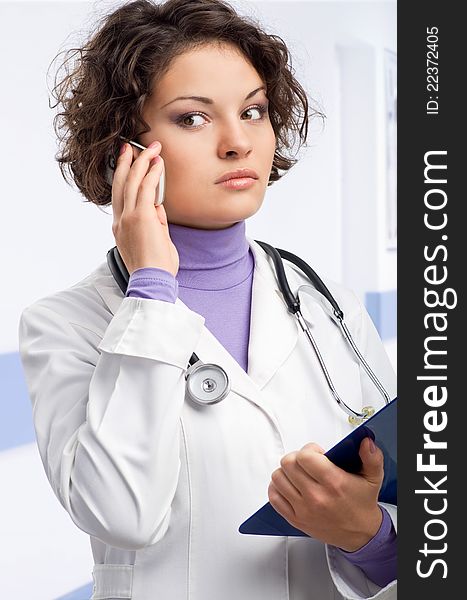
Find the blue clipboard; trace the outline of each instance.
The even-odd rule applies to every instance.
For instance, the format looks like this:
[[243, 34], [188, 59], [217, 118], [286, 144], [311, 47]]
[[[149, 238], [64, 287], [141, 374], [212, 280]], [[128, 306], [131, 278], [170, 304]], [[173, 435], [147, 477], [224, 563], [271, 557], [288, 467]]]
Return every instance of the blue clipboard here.
[[[348, 472], [358, 472], [362, 465], [359, 455], [360, 442], [366, 437], [371, 437], [384, 454], [384, 469], [385, 473], [378, 501], [397, 505], [397, 397], [388, 404], [355, 429], [324, 454], [335, 464]], [[239, 532], [245, 534], [311, 537], [302, 531], [294, 527], [275, 510], [269, 502], [268, 502], [239, 526]]]

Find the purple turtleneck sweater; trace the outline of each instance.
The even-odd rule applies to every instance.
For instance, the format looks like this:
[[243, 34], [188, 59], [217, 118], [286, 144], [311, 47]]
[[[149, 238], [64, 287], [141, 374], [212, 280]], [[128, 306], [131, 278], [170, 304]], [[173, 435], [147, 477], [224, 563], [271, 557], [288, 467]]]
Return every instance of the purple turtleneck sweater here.
[[[247, 373], [248, 366], [248, 346], [250, 330], [250, 316], [254, 261], [245, 233], [245, 220], [221, 230], [205, 230], [169, 223], [169, 234], [179, 254], [179, 270], [176, 277], [166, 270], [154, 267], [137, 269], [130, 276], [126, 296], [160, 300], [174, 303], [177, 297], [192, 310], [205, 317], [205, 325]], [[354, 552], [339, 551], [349, 561], [362, 569], [368, 578], [383, 587], [396, 578], [397, 536], [387, 511], [381, 507], [383, 518], [379, 531], [366, 545]]]

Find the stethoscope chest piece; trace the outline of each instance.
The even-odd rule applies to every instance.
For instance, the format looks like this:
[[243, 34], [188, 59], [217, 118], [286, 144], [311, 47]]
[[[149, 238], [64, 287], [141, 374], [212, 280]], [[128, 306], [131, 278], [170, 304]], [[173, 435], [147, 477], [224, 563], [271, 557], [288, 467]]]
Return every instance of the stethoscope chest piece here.
[[230, 392], [230, 381], [226, 372], [223, 368], [218, 365], [207, 363], [202, 363], [199, 361], [190, 367], [185, 374], [186, 382], [186, 392], [189, 398], [198, 405], [208, 405], [217, 403], [224, 399]]

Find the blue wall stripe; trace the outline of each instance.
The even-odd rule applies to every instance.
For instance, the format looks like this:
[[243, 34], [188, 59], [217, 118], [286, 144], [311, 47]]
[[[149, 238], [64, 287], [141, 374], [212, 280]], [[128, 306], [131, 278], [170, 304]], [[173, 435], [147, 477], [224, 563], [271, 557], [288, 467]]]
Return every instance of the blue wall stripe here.
[[0, 451], [36, 441], [33, 424], [31, 404], [25, 381], [19, 354], [17, 351], [12, 353], [0, 354]]
[[365, 295], [365, 303], [367, 310], [371, 317], [375, 325], [382, 340], [387, 340], [396, 338], [397, 334], [397, 290], [389, 290], [381, 292], [367, 292]]
[[93, 582], [88, 584], [65, 595], [55, 599], [56, 600], [88, 600], [91, 598], [93, 591]]

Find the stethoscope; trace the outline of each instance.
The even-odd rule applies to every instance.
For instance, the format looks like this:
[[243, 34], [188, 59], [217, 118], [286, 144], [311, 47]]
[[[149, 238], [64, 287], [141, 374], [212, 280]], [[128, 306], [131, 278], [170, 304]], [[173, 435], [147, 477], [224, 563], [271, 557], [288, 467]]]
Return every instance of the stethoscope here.
[[[344, 321], [344, 314], [325, 284], [311, 267], [299, 257], [287, 251], [275, 248], [264, 242], [255, 240], [273, 260], [280, 289], [290, 313], [295, 315], [301, 328], [310, 341], [330, 390], [339, 407], [347, 414], [350, 424], [357, 425], [374, 414], [376, 410], [371, 406], [364, 406], [361, 413], [350, 408], [341, 398], [337, 392], [316, 342], [300, 309], [299, 293], [301, 289], [315, 298], [321, 305], [330, 318], [337, 324], [363, 368], [384, 399], [386, 406], [391, 401], [389, 395], [357, 347]], [[186, 392], [190, 400], [201, 406], [216, 404], [226, 398], [230, 391], [230, 380], [225, 370], [219, 365], [202, 362], [193, 351], [185, 376], [186, 384]], [[107, 251], [107, 262], [112, 274], [123, 293], [126, 294], [129, 278], [129, 274], [116, 246]], [[299, 286], [296, 298], [291, 291], [286, 277], [282, 257], [292, 262], [304, 272], [313, 284], [313, 289], [308, 285]]]

